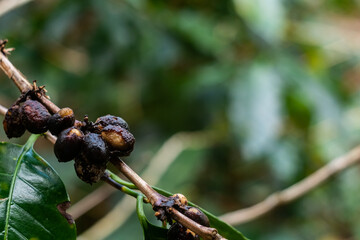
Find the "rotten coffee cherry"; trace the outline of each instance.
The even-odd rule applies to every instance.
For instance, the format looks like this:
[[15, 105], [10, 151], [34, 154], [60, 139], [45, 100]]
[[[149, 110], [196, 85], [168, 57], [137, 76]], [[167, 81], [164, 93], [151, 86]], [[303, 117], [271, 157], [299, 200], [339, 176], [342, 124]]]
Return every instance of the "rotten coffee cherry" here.
[[178, 193], [173, 195], [169, 198], [172, 198], [174, 200], [174, 204], [180, 207], [180, 206], [184, 206], [188, 205], [188, 201], [186, 197], [182, 194], [180, 193]]
[[209, 227], [210, 227], [210, 223], [208, 217], [199, 209], [198, 208], [189, 206], [184, 213], [184, 215], [196, 222], [204, 226]]
[[[169, 240], [188, 240], [186, 239], [192, 240], [196, 239], [197, 240], [201, 238], [196, 234], [179, 223], [175, 222], [171, 226], [168, 231], [167, 238]], [[183, 212], [184, 215], [196, 222], [206, 227], [210, 227], [210, 223], [208, 218], [202, 211], [195, 207], [187, 206], [186, 206], [184, 211]], [[176, 195], [183, 195], [181, 194], [176, 194], [172, 196], [175, 200], [176, 199]], [[180, 197], [179, 199], [181, 199], [181, 196]]]
[[172, 224], [167, 233], [167, 240], [200, 240], [200, 237], [196, 234], [190, 230], [183, 226], [179, 223], [176, 222]]
[[20, 137], [24, 134], [26, 130], [22, 123], [21, 116], [21, 109], [19, 105], [12, 105], [8, 110], [5, 115], [5, 117], [3, 121], [3, 127], [6, 134], [9, 139], [15, 137], [15, 138]]
[[95, 183], [99, 181], [103, 175], [106, 169], [106, 163], [94, 163], [90, 161], [93, 161], [88, 159], [88, 155], [83, 152], [75, 158], [75, 162], [74, 166], [77, 176], [83, 181], [90, 184]]
[[133, 150], [135, 142], [135, 139], [133, 135], [127, 130], [126, 129], [119, 126], [112, 125], [108, 125], [103, 130], [102, 129], [101, 136], [108, 145], [115, 155], [120, 156], [128, 156]]
[[22, 123], [29, 132], [36, 134], [38, 134], [46, 132], [48, 128], [48, 121], [51, 116], [51, 115], [48, 111], [45, 106], [44, 106], [39, 102], [35, 100], [31, 100], [29, 99], [24, 102], [24, 103], [21, 108]]
[[129, 131], [130, 130], [128, 125], [126, 121], [120, 117], [111, 115], [108, 114], [108, 115], [103, 116], [98, 118], [95, 122], [95, 126], [97, 127], [98, 131], [100, 131], [108, 125], [119, 126]]
[[109, 159], [109, 152], [106, 145], [104, 141], [99, 134], [93, 133], [87, 133], [84, 138], [84, 140], [82, 148], [82, 153], [86, 155], [85, 156], [89, 163], [107, 163]]
[[58, 112], [51, 116], [48, 122], [48, 126], [49, 130], [52, 134], [57, 135], [62, 131], [74, 125], [75, 121], [75, 118], [73, 110], [70, 108], [63, 108], [58, 111]]
[[84, 136], [82, 132], [78, 129], [74, 127], [73, 127], [66, 129], [60, 133], [54, 146], [54, 152], [59, 162], [66, 162], [71, 160], [75, 158], [80, 152]]

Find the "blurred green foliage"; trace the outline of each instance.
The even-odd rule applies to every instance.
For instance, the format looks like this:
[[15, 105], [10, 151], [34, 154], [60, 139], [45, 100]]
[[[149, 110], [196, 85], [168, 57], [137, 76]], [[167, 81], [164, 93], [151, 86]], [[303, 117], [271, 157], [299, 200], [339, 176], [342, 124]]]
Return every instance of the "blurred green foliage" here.
[[[137, 146], [128, 163], [140, 171], [164, 141], [177, 132], [188, 131], [214, 131], [219, 139], [214, 145], [204, 150], [190, 150], [182, 153], [158, 186], [173, 192], [182, 192], [199, 205], [217, 214], [249, 206], [305, 177], [335, 157], [349, 150], [360, 142], [360, 78], [359, 57], [360, 50], [358, 21], [360, 2], [355, 0], [310, 1], [254, 0], [210, 1], [157, 1], [113, 1], [50, 1], [38, 0], [0, 17], [0, 37], [10, 39], [9, 47], [16, 47], [10, 60], [30, 79], [37, 79], [39, 84], [45, 84], [53, 101], [59, 105], [72, 107], [80, 118], [87, 113], [91, 120], [108, 113], [122, 116], [128, 121], [137, 140]], [[359, 201], [360, 197], [359, 168], [354, 168], [342, 174], [296, 202], [277, 209], [259, 219], [238, 227], [250, 239], [360, 239]], [[71, 164], [59, 164], [54, 161], [54, 165], [64, 177], [73, 200], [79, 199], [93, 189], [75, 179]], [[79, 232], [83, 231], [104, 214], [120, 196], [114, 196], [99, 210], [90, 211], [87, 216], [77, 221]], [[19, 94], [7, 78], [1, 73], [0, 102], [8, 107]], [[135, 215], [126, 224], [107, 239], [118, 239], [120, 235], [130, 239], [139, 239], [139, 227]], [[54, 160], [50, 145], [44, 144], [43, 153]], [[178, 165], [187, 173], [179, 176], [174, 168]]]

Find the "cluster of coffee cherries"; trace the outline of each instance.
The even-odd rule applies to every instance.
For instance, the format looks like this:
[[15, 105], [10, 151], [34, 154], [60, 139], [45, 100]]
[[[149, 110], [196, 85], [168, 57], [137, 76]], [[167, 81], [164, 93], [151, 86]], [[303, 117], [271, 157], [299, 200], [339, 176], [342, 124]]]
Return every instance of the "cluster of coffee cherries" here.
[[108, 161], [112, 158], [127, 156], [131, 153], [134, 147], [135, 140], [134, 136], [130, 133], [128, 124], [121, 118], [116, 116], [108, 115], [100, 117], [94, 122], [90, 122], [86, 116], [83, 121], [76, 120], [72, 109], [68, 108], [63, 108], [53, 115], [48, 111], [46, 107], [39, 102], [35, 94], [27, 94], [20, 98], [8, 109], [3, 122], [3, 127], [8, 138], [19, 137], [23, 135], [27, 129], [31, 133], [38, 134], [43, 133], [49, 130], [52, 134], [57, 136], [57, 140], [54, 146], [54, 152], [59, 162], [67, 162], [75, 158], [75, 170], [79, 178], [84, 181], [91, 184], [100, 180], [104, 173]]
[[[199, 209], [195, 207], [188, 206], [188, 202], [185, 196], [181, 194], [175, 194], [169, 198], [174, 200], [173, 207], [189, 218], [198, 223], [206, 227], [210, 227], [210, 223], [208, 217]], [[167, 236], [167, 240], [200, 240], [199, 235], [188, 229], [181, 224], [177, 222], [172, 222], [171, 226], [168, 231]]]

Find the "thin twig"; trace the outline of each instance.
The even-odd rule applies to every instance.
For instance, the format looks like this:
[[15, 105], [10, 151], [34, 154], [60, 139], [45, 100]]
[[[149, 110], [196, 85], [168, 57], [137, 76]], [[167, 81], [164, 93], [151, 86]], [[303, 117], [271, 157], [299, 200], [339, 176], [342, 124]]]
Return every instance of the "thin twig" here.
[[[110, 177], [110, 174], [107, 172], [105, 172], [101, 179], [102, 180], [115, 188], [127, 194], [127, 195], [134, 196], [132, 197], [136, 198], [140, 195], [142, 195], [142, 194], [135, 191], [119, 183]], [[145, 200], [147, 198], [144, 198], [144, 202], [149, 203], [147, 202], [149, 201]]]
[[[12, 79], [15, 84], [21, 92], [25, 92], [31, 90], [32, 86], [22, 73], [17, 69], [13, 66], [13, 65], [4, 54], [5, 53], [1, 52], [0, 57], [0, 67], [9, 78]], [[55, 113], [61, 109], [58, 107], [47, 98], [46, 97], [42, 95], [43, 96], [39, 96], [39, 100], [43, 105], [47, 107], [47, 108], [50, 112]], [[1, 44], [1, 39], [0, 42]]]
[[5, 115], [7, 111], [7, 108], [1, 105], [0, 106], [0, 115]]
[[[166, 202], [167, 198], [157, 192], [153, 189], [135, 172], [120, 159], [112, 159], [111, 161], [131, 182], [137, 186], [137, 187], [146, 197], [149, 200], [153, 207], [157, 206], [161, 206], [162, 203]], [[31, 85], [20, 71], [15, 68], [12, 64], [7, 58], [4, 52], [8, 52], [3, 47], [0, 51], [0, 67], [8, 76], [14, 82], [21, 92], [25, 92], [31, 89]], [[207, 227], [199, 228], [195, 225], [188, 224], [190, 220], [190, 223], [195, 222], [184, 215], [178, 222], [182, 224], [184, 220], [189, 220], [185, 225], [199, 235], [205, 239], [209, 236], [207, 232], [203, 230]], [[40, 96], [40, 100], [44, 106], [46, 106], [50, 112], [55, 113], [61, 109], [44, 96]], [[168, 211], [170, 215], [173, 216], [173, 212]], [[214, 238], [215, 240], [222, 238]], [[216, 235], [221, 237], [219, 234]], [[4, 40], [1, 42], [4, 43]]]
[[[149, 161], [149, 163], [145, 169], [140, 175], [144, 179], [146, 179], [149, 184], [156, 186], [164, 174], [177, 157], [186, 149], [203, 148], [208, 146], [213, 143], [215, 139], [211, 132], [181, 132], [175, 134], [168, 139], [164, 143], [153, 157]], [[125, 204], [122, 202], [128, 202], [129, 198], [123, 198], [111, 211], [84, 232], [79, 236], [89, 240], [93, 239], [106, 238], [117, 229], [118, 229], [125, 223], [127, 219], [124, 215], [124, 211], [126, 210], [127, 216], [130, 217], [132, 212], [136, 211], [136, 206], [133, 204]], [[101, 236], [96, 235], [101, 231]], [[78, 207], [82, 208], [83, 204]], [[124, 208], [120, 208], [120, 206], [124, 206]], [[121, 214], [121, 218], [117, 217]]]
[[112, 164], [117, 168], [142, 192], [149, 200], [151, 205], [153, 206], [157, 206], [162, 205], [160, 204], [168, 199], [151, 188], [151, 186], [146, 182], [135, 172], [124, 162], [120, 159], [111, 159]]
[[171, 214], [172, 218], [178, 222], [181, 222], [182, 225], [192, 230], [197, 233], [198, 232], [202, 232], [202, 238], [205, 240], [226, 240], [222, 236], [218, 234], [217, 230], [214, 228], [205, 227], [184, 216], [184, 215], [175, 209], [170, 207], [169, 212]]
[[104, 200], [108, 198], [115, 192], [116, 192], [116, 188], [112, 187], [107, 184], [104, 184], [77, 202], [71, 207], [67, 210], [68, 213], [72, 215], [73, 219], [75, 219], [75, 220], [83, 215], [91, 209], [103, 202]]
[[31, 1], [32, 0], [4, 0], [0, 1], [0, 16], [1, 16], [10, 11], [27, 3]]
[[[175, 134], [168, 139], [164, 143], [153, 157], [149, 161], [149, 163], [145, 169], [140, 175], [144, 179], [146, 179], [149, 184], [156, 186], [164, 174], [177, 157], [186, 149], [203, 148], [214, 142], [215, 138], [211, 132], [181, 132]], [[129, 198], [122, 198], [111, 211], [80, 235], [79, 237], [90, 240], [95, 239], [105, 239], [117, 229], [121, 227], [136, 209], [136, 206], [132, 204], [123, 204], [131, 201]], [[83, 208], [83, 204], [80, 204], [79, 208]], [[124, 210], [126, 210], [127, 216], [124, 215]], [[122, 216], [121, 218], [117, 217], [120, 215]], [[88, 201], [91, 201], [90, 196]], [[125, 209], [121, 206], [126, 206]], [[106, 188], [106, 185], [102, 186]], [[118, 176], [113, 176], [114, 178]]]
[[267, 213], [278, 206], [286, 204], [299, 198], [320, 185], [336, 174], [360, 162], [360, 145], [342, 156], [334, 159], [326, 165], [319, 169], [315, 172], [299, 182], [282, 191], [278, 192], [272, 194], [263, 201], [253, 206], [228, 213], [220, 216], [220, 219], [232, 225], [237, 225], [251, 221]]

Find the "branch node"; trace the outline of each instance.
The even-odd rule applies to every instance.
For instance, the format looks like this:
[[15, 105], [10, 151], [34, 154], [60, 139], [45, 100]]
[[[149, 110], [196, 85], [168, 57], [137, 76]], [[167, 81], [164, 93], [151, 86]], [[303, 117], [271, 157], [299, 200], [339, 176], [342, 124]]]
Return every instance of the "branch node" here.
[[8, 40], [6, 39], [2, 40], [0, 40], [0, 51], [6, 56], [11, 54], [11, 51], [15, 50], [15, 48], [5, 48], [5, 47], [8, 42]]

